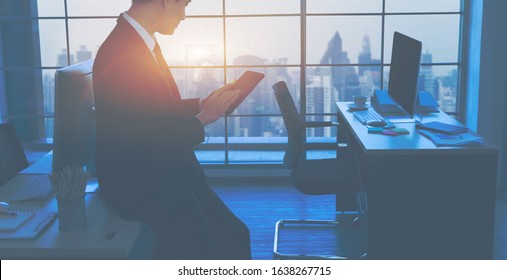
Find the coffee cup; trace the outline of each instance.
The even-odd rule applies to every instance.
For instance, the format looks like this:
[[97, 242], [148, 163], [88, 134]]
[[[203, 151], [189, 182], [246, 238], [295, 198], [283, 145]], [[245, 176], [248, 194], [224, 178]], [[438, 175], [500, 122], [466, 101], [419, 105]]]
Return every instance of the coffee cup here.
[[362, 108], [366, 106], [366, 97], [364, 96], [354, 96], [353, 98], [354, 102], [354, 106], [357, 108]]

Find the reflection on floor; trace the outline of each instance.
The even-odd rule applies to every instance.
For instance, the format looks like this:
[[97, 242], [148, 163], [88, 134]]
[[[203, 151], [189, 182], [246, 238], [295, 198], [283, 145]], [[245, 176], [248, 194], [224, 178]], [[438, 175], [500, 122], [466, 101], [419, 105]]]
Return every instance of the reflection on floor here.
[[[286, 183], [268, 184], [248, 184], [247, 185], [212, 183], [213, 187], [226, 203], [247, 225], [251, 232], [252, 255], [253, 259], [273, 259], [272, 253], [275, 228], [275, 223], [281, 219], [321, 219], [330, 220], [335, 219], [334, 204], [335, 199], [333, 195], [311, 196], [302, 194]], [[350, 234], [343, 236], [344, 231], [350, 233], [349, 229], [339, 232], [343, 239], [337, 240], [331, 230], [320, 230], [311, 232], [291, 229], [282, 233], [282, 239], [287, 240], [280, 244], [280, 251], [288, 253], [298, 252], [329, 253], [331, 248], [342, 241], [348, 245], [352, 244], [351, 248], [361, 251], [364, 238], [363, 231], [354, 231]], [[498, 198], [497, 202], [494, 249], [494, 259], [507, 259], [507, 198]], [[314, 242], [318, 238], [326, 238], [321, 242]], [[345, 251], [349, 253], [349, 248], [345, 245]], [[338, 219], [347, 218], [339, 215]]]

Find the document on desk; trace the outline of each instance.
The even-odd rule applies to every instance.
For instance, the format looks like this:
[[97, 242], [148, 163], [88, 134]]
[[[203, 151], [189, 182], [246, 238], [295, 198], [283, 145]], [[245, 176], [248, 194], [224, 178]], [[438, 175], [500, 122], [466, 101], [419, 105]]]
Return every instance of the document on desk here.
[[34, 216], [34, 214], [33, 210], [20, 210], [22, 211], [14, 210], [9, 210], [4, 212], [0, 212], [0, 232], [11, 231], [13, 231], [20, 227], [20, 226]]
[[52, 211], [35, 211], [33, 216], [20, 226], [14, 230], [10, 231], [0, 231], [0, 240], [34, 239], [38, 237], [56, 218], [57, 213]]
[[451, 135], [447, 134], [433, 132], [426, 130], [418, 130], [418, 132], [428, 138], [437, 146], [463, 146], [461, 147], [470, 146], [478, 146], [483, 145], [483, 138], [470, 132], [460, 133]]

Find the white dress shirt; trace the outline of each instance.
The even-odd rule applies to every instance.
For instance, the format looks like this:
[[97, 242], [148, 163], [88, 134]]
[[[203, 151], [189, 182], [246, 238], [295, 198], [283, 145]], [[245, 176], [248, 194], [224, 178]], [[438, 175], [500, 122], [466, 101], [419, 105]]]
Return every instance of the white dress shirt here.
[[137, 32], [141, 37], [146, 44], [149, 49], [154, 57], [155, 57], [154, 50], [156, 43], [156, 39], [154, 35], [149, 33], [146, 29], [145, 29], [133, 18], [126, 12], [123, 12], [121, 15]]

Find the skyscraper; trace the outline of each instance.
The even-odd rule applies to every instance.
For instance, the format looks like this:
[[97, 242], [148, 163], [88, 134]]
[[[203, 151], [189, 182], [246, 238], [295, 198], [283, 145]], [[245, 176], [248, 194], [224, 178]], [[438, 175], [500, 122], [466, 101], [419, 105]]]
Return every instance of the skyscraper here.
[[[360, 94], [364, 96], [369, 96], [372, 94], [373, 90], [380, 87], [380, 66], [381, 61], [378, 59], [372, 59], [370, 39], [368, 35], [364, 35], [361, 53], [358, 56], [358, 64], [370, 64], [368, 65], [358, 67], [360, 88]], [[379, 65], [379, 66], [375, 66], [371, 64]]]
[[57, 65], [58, 67], [62, 67], [70, 65], [75, 64], [74, 58], [74, 54], [70, 54], [70, 60], [68, 63], [67, 58], [67, 49], [62, 49], [61, 53], [57, 55]]
[[78, 63], [93, 59], [92, 58], [92, 52], [87, 50], [86, 46], [85, 45], [81, 45], [79, 49], [76, 53], [76, 62]]
[[[439, 101], [439, 96], [435, 94], [435, 81], [433, 73], [433, 70], [431, 65], [422, 65], [420, 71], [419, 78], [419, 82], [420, 82], [418, 90], [421, 91], [425, 91], [431, 93], [435, 99], [435, 100]], [[421, 55], [421, 64], [431, 64], [432, 62], [432, 54], [427, 51]]]
[[[352, 100], [352, 96], [360, 93], [358, 76], [354, 67], [348, 66], [332, 66], [331, 69], [332, 83], [338, 94], [338, 101], [347, 101]], [[350, 64], [347, 53], [342, 50], [342, 40], [338, 32], [335, 32], [334, 36], [330, 40], [326, 51], [321, 60], [321, 64], [333, 64], [331, 65], [340, 64]]]

